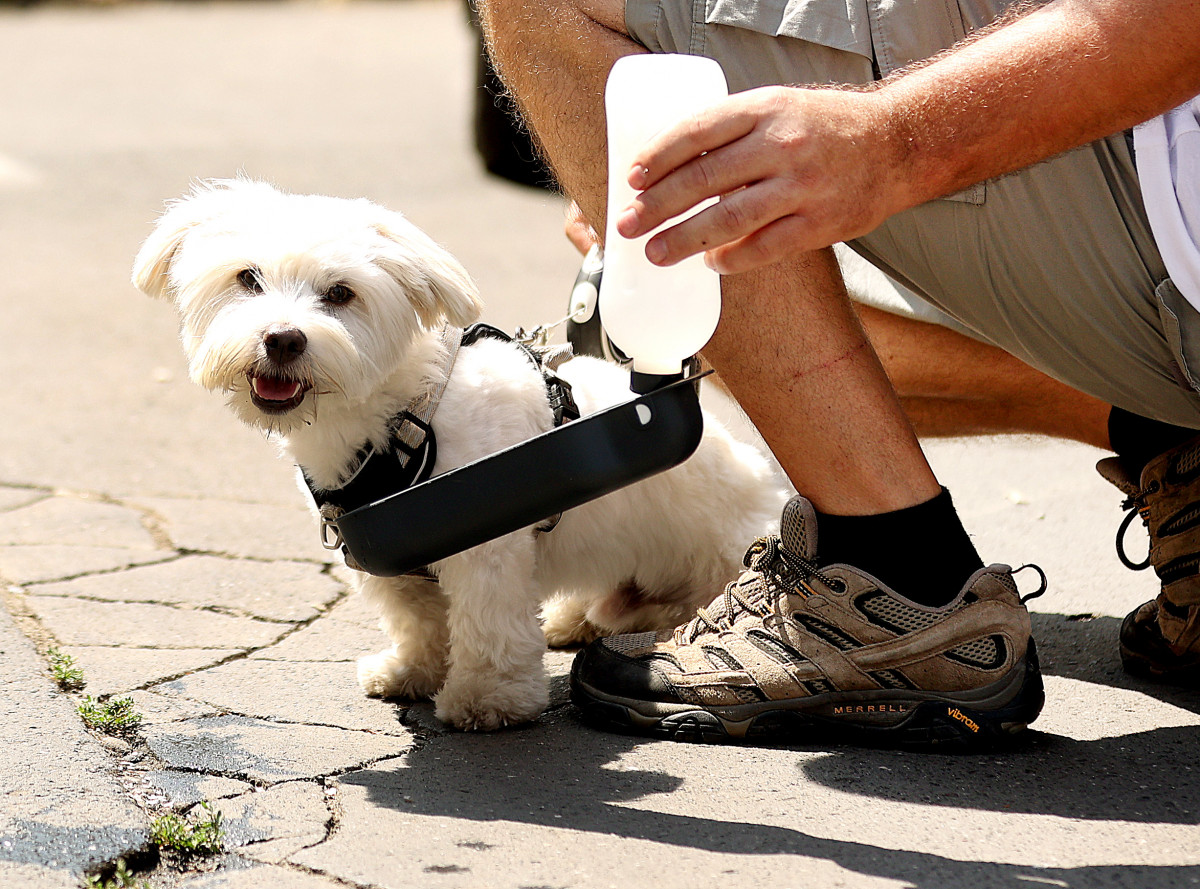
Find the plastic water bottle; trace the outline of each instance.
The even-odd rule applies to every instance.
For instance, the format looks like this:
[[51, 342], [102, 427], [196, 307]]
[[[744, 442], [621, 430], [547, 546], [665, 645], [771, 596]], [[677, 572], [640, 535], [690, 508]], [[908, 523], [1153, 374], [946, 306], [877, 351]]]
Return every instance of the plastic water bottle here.
[[729, 94], [721, 65], [708, 58], [677, 54], [640, 54], [620, 58], [611, 70], [605, 90], [608, 138], [608, 223], [605, 240], [603, 281], [600, 291], [601, 313], [608, 336], [632, 361], [634, 388], [641, 391], [637, 375], [665, 377], [681, 375], [683, 362], [700, 351], [715, 331], [720, 315], [720, 279], [697, 254], [671, 267], [657, 267], [645, 257], [645, 244], [654, 233], [628, 240], [615, 231], [615, 219], [637, 194], [626, 182], [636, 153], [657, 132], [694, 114]]

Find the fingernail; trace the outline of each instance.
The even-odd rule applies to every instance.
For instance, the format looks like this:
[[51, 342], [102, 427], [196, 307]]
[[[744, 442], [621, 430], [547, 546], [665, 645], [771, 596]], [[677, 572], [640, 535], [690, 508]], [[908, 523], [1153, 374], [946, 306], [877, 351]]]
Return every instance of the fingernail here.
[[706, 252], [703, 256], [703, 260], [706, 266], [711, 270], [720, 274], [721, 271], [715, 258], [711, 253]]
[[668, 251], [666, 246], [658, 240], [652, 240], [647, 243], [645, 252], [648, 259], [655, 264], [660, 264], [666, 259]]
[[638, 219], [636, 210], [632, 208], [627, 208], [618, 218], [616, 225], [618, 233], [625, 237], [635, 237], [637, 233], [637, 225]]
[[634, 165], [631, 170], [627, 181], [630, 186], [636, 189], [641, 190], [647, 180], [648, 172], [647, 168], [641, 165]]

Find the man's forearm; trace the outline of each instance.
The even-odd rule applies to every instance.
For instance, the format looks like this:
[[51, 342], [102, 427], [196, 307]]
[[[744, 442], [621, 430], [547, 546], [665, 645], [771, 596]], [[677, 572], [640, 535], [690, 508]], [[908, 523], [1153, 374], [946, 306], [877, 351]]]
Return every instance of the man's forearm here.
[[883, 85], [874, 96], [883, 103], [897, 156], [895, 188], [909, 191], [901, 202], [909, 207], [992, 177], [1008, 173], [1146, 120], [1200, 93], [1200, 4], [1194, 0], [1057, 0]]
[[861, 236], [895, 214], [986, 179], [1009, 173], [1148, 119], [1200, 93], [1200, 8], [1199, 0], [1053, 0], [1045, 6], [1000, 26], [867, 92], [770, 86], [740, 93], [653, 137], [635, 158], [628, 182], [641, 193], [616, 219], [622, 237], [640, 237], [712, 196], [721, 201], [656, 233], [647, 244], [647, 257], [664, 266], [700, 252], [725, 275], [756, 268], [794, 253]]

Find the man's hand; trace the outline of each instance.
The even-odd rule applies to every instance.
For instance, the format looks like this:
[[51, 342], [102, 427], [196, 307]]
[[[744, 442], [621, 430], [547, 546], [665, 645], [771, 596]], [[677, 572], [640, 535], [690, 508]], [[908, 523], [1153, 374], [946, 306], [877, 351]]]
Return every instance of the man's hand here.
[[1031, 164], [1124, 129], [1171, 108], [1200, 92], [1200, 4], [1193, 0], [1053, 0], [1011, 20], [998, 23], [933, 62], [892, 77], [872, 92], [770, 87], [737, 94], [691, 120], [660, 133], [640, 152], [628, 182], [643, 193], [627, 208], [616, 208], [618, 233], [636, 238], [708, 198], [721, 197], [720, 202], [648, 241], [647, 257], [664, 266], [703, 251], [710, 265], [724, 273], [750, 270], [791, 254], [863, 235], [894, 213]]
[[581, 255], [586, 255], [594, 245], [598, 244], [600, 240], [592, 226], [587, 220], [577, 202], [571, 200], [565, 209], [564, 230], [566, 237]]
[[756, 268], [800, 250], [816, 249], [869, 232], [889, 215], [903, 208], [907, 189], [898, 174], [901, 159], [891, 155], [893, 141], [879, 137], [889, 126], [871, 92], [768, 87], [737, 94], [691, 119], [658, 134], [638, 154], [628, 183], [642, 192], [618, 218], [617, 231], [625, 237], [639, 237], [711, 196], [721, 201], [649, 240], [646, 255], [658, 265], [670, 265], [703, 250], [710, 265], [724, 274]]

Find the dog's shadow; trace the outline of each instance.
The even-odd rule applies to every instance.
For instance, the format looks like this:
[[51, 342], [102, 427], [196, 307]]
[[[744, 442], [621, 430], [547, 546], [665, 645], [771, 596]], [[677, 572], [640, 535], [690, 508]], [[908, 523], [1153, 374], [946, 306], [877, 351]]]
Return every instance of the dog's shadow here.
[[[565, 676], [553, 678], [556, 705], [533, 726], [484, 736], [442, 732], [407, 755], [404, 769], [371, 768], [342, 777], [344, 783], [364, 786], [371, 803], [417, 815], [525, 824], [644, 840], [679, 848], [764, 856], [787, 855], [827, 860], [855, 872], [929, 889], [971, 886], [1026, 888], [1031, 881], [1071, 887], [1106, 885], [1153, 886], [1183, 885], [1200, 881], [1200, 866], [1137, 865], [1051, 868], [965, 860], [815, 836], [786, 826], [746, 821], [746, 794], [792, 787], [798, 778], [867, 798], [994, 812], [1040, 814], [1085, 821], [1177, 825], [1200, 824], [1200, 769], [1188, 770], [1200, 748], [1195, 726], [1170, 727], [1088, 742], [1032, 731], [1023, 743], [1003, 753], [967, 755], [916, 754], [854, 748], [825, 751], [809, 747], [743, 751], [674, 745], [596, 732], [582, 725], [563, 697]], [[1111, 659], [1114, 625], [1047, 614], [1037, 619], [1050, 672], [1104, 684], [1136, 686], [1107, 661], [1090, 658], [1103, 644]], [[680, 805], [646, 805], [657, 795], [683, 793], [698, 764], [730, 774], [728, 783], [709, 788], [704, 802], [686, 808], [715, 815], [678, 813]], [[410, 718], [436, 732], [430, 709], [423, 705], [410, 710]], [[1181, 706], [1200, 710], [1196, 694], [1179, 693]], [[736, 813], [722, 819], [722, 798], [736, 802]], [[638, 762], [668, 763], [660, 769], [637, 768]]]

